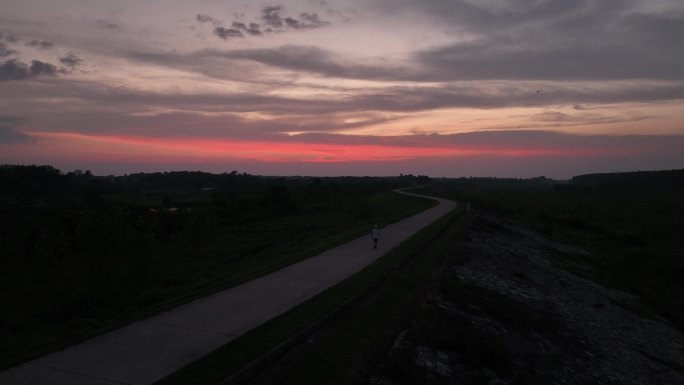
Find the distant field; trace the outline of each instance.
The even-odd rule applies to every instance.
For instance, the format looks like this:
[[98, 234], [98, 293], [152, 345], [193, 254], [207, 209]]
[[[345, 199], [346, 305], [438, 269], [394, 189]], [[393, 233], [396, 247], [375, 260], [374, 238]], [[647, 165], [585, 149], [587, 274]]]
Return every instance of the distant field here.
[[29, 167], [13, 174], [0, 172], [0, 179], [13, 179], [0, 190], [0, 303], [0, 367], [5, 367], [199, 296], [237, 284], [285, 266], [368, 232], [374, 224], [384, 225], [431, 207], [432, 201], [392, 193], [391, 189], [411, 185], [411, 179], [362, 178], [266, 178], [234, 173], [219, 175], [197, 173], [141, 174], [113, 180], [81, 175], [64, 175], [53, 169], [36, 170]]

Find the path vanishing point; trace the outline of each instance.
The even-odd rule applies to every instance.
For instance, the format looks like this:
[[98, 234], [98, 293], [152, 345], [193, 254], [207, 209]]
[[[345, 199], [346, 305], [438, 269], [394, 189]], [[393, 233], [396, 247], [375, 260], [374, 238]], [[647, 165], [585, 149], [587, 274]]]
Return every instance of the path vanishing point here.
[[[383, 228], [378, 250], [373, 249], [369, 234], [272, 273], [137, 322], [0, 373], [0, 385], [149, 385], [198, 359], [252, 329], [307, 300], [356, 273], [419, 231], [455, 208], [456, 202], [428, 196], [440, 203], [436, 206]], [[397, 191], [405, 195], [425, 196]]]

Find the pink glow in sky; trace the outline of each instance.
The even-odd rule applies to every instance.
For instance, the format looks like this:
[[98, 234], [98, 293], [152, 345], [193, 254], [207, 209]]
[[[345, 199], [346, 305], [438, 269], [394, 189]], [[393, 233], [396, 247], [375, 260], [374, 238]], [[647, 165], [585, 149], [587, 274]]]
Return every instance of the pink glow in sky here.
[[0, 163], [49, 164], [66, 171], [76, 168], [111, 174], [177, 169], [199, 169], [215, 172], [237, 170], [253, 173], [287, 175], [393, 175], [410, 172], [438, 176], [480, 175], [569, 177], [579, 173], [684, 168], [684, 22], [684, 2], [665, 0], [644, 2], [587, 0], [579, 2], [560, 0], [481, 1], [461, 0], [364, 0], [268, 2], [209, 0], [200, 3], [174, 0], [161, 3], [150, 1], [7, 0], [0, 16]]
[[224, 140], [167, 138], [131, 137], [105, 135], [97, 136], [69, 133], [31, 133], [32, 136], [50, 144], [51, 151], [57, 154], [79, 156], [79, 149], [88, 149], [92, 157], [97, 158], [97, 153], [104, 156], [97, 159], [113, 161], [122, 160], [154, 161], [156, 159], [200, 159], [206, 161], [213, 159], [248, 159], [264, 162], [392, 162], [418, 159], [424, 157], [441, 157], [445, 158], [492, 155], [502, 157], [569, 157], [632, 153], [636, 149], [546, 148], [516, 146], [511, 148], [483, 143], [478, 145], [468, 144], [441, 144], [437, 142], [430, 146], [381, 145], [314, 143], [291, 143], [244, 140]]

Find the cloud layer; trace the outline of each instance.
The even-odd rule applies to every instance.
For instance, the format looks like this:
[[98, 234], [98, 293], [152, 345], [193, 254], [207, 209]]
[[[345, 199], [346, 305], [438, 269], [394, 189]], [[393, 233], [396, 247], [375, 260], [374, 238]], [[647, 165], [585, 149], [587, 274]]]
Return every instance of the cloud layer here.
[[214, 26], [213, 33], [222, 39], [226, 40], [234, 38], [243, 38], [247, 36], [259, 37], [265, 34], [282, 33], [288, 31], [309, 30], [328, 26], [332, 23], [322, 19], [317, 13], [301, 12], [298, 17], [288, 16], [284, 5], [270, 5], [262, 7], [259, 20], [246, 21], [240, 20], [232, 21], [229, 27], [225, 27], [223, 21], [207, 14], [199, 13], [195, 16], [196, 21], [202, 24], [208, 23]]
[[23, 80], [41, 76], [55, 76], [58, 71], [56, 66], [36, 60], [32, 60], [31, 65], [28, 65], [15, 59], [11, 59], [4, 62], [0, 67], [0, 81]]
[[[157, 160], [139, 155], [140, 162], [163, 162], [171, 148], [181, 148], [188, 154], [201, 154], [197, 146], [205, 146], [218, 154], [247, 151], [242, 147], [251, 145], [258, 154], [274, 151], [271, 158], [218, 156], [204, 161], [268, 164], [275, 170], [306, 163], [301, 170], [316, 170], [311, 162], [334, 163], [339, 173], [365, 161], [378, 163], [377, 172], [418, 163], [425, 174], [465, 172], [464, 164], [490, 171], [503, 158], [525, 170], [540, 170], [531, 159], [566, 171], [593, 165], [620, 169], [619, 165], [684, 167], [676, 149], [684, 154], [684, 64], [684, 5], [677, 1], [591, 0], [423, 0], [344, 0], [337, 2], [292, 1], [260, 4], [244, 1], [190, 3], [179, 0], [165, 2], [164, 12], [143, 2], [123, 0], [114, 8], [98, 3], [74, 10], [65, 0], [46, 2], [38, 8], [10, 0], [0, 16], [0, 104], [21, 120], [0, 122], [2, 153], [22, 147], [21, 155], [66, 157], [67, 148], [48, 150], [44, 143], [70, 143], [70, 151], [85, 160], [105, 158], [123, 148], [140, 146], [159, 151]], [[196, 147], [184, 148], [177, 141], [195, 142]], [[201, 155], [188, 155], [187, 161], [200, 162]], [[377, 151], [377, 158], [363, 158], [362, 154]]]

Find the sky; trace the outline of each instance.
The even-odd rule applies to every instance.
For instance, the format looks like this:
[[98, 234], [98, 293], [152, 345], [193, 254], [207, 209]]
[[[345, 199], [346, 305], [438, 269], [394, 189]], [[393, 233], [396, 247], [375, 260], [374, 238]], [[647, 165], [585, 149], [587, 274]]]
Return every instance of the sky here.
[[396, 175], [528, 177], [541, 176], [562, 179], [586, 173], [684, 168], [684, 2], [677, 0], [286, 0], [276, 1], [186, 0], [0, 0], [0, 164], [50, 164], [65, 172], [81, 168], [100, 175], [182, 170], [197, 170], [217, 173], [234, 171], [266, 175]]

